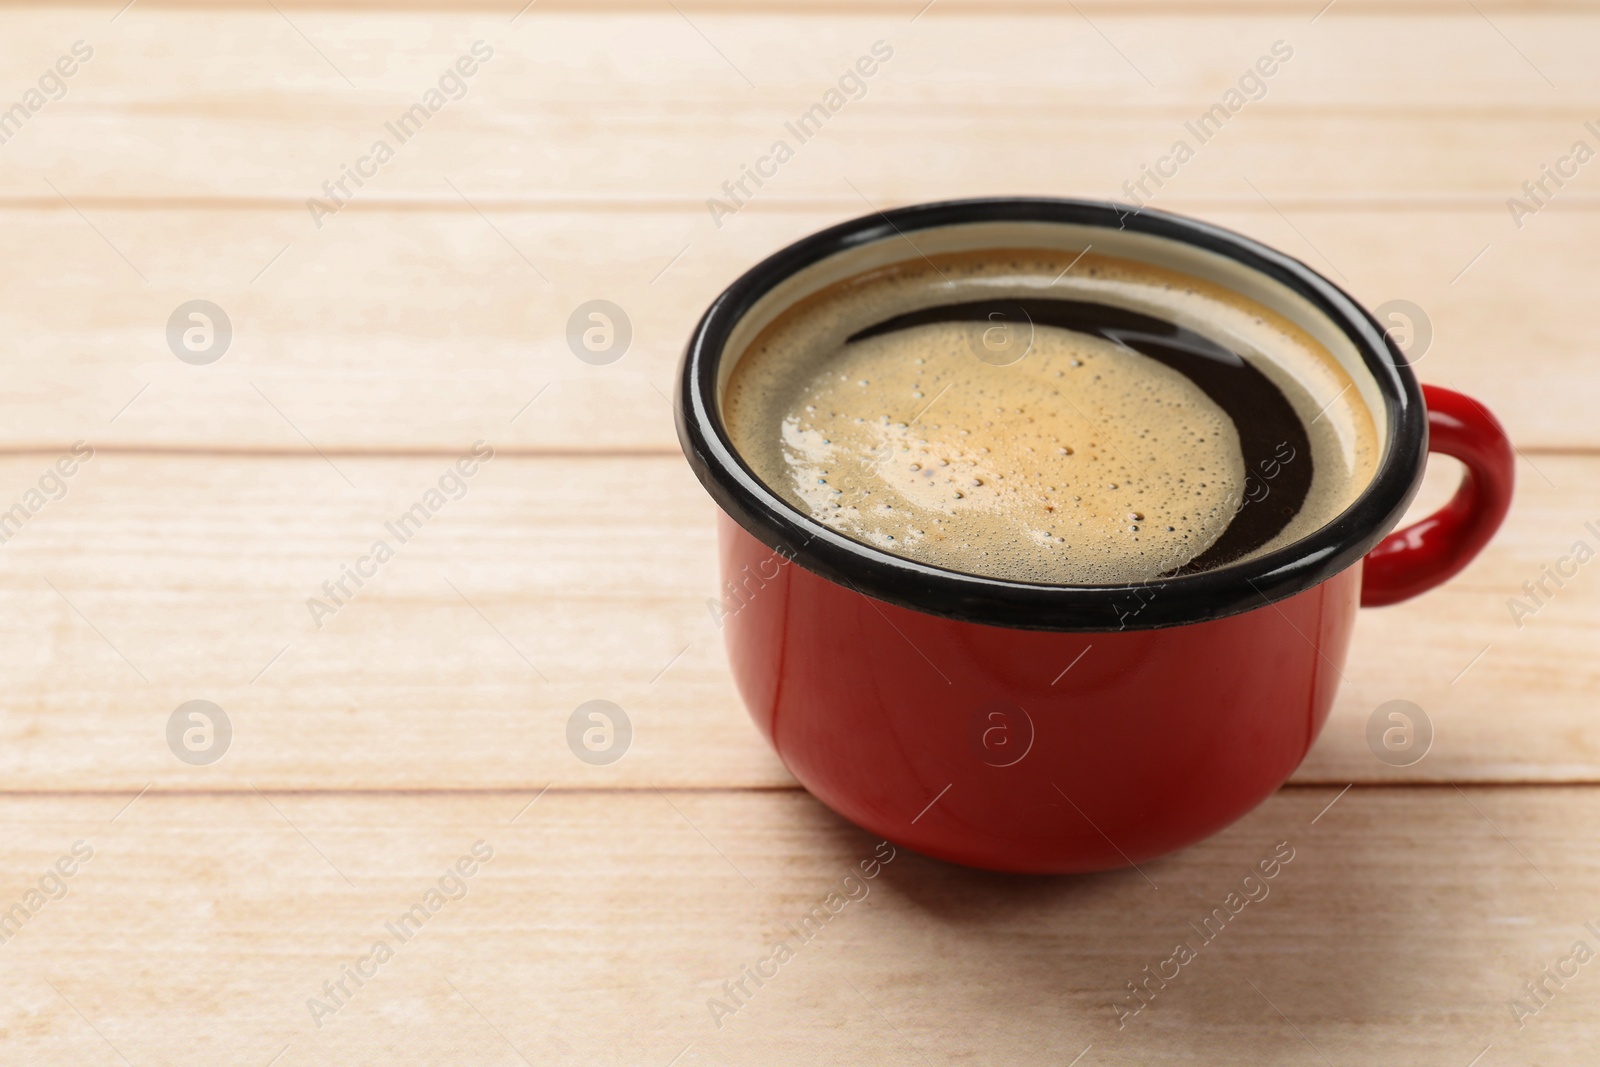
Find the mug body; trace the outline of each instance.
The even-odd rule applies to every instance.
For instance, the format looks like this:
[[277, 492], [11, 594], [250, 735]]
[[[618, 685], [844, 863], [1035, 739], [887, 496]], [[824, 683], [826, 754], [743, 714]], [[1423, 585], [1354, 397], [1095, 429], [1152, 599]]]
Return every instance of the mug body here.
[[1032, 872], [1079, 872], [1137, 864], [1199, 840], [1232, 823], [1278, 789], [1299, 765], [1329, 714], [1359, 603], [1360, 563], [1301, 593], [1236, 615], [1171, 628], [1076, 632], [1016, 629], [959, 621], [876, 600], [794, 564], [723, 515], [718, 523], [722, 574], [738, 592], [725, 600], [721, 619], [734, 677], [746, 707], [796, 779], [834, 811], [880, 837], [942, 859], [987, 869]]
[[[1362, 596], [1362, 559], [1396, 525], [1421, 481], [1429, 423], [1418, 384], [1385, 331], [1349, 296], [1301, 263], [1229, 231], [1179, 217], [1083, 201], [1009, 198], [922, 205], [847, 222], [789, 246], [740, 277], [709, 309], [689, 343], [678, 385], [678, 428], [689, 463], [719, 506], [723, 593], [720, 617], [740, 693], [756, 721], [796, 778], [825, 804], [875, 834], [946, 860], [1003, 871], [1072, 872], [1132, 865], [1192, 843], [1231, 823], [1275, 791], [1301, 762], [1329, 713]], [[1049, 585], [959, 573], [884, 552], [815, 522], [761, 482], [734, 449], [721, 419], [721, 397], [733, 364], [766, 322], [834, 281], [918, 255], [1024, 246], [1094, 250], [1172, 268], [1223, 285], [1278, 312], [1315, 338], [1341, 365], [1377, 431], [1379, 455], [1372, 478], [1343, 512], [1301, 540], [1236, 563], [1150, 582], [1111, 586]]]

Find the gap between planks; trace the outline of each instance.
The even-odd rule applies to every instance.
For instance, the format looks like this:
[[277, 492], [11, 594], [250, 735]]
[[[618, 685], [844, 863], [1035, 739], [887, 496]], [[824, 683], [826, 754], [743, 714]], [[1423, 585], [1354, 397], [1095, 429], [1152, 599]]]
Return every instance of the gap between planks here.
[[[313, 459], [336, 458], [401, 460], [405, 459], [458, 458], [461, 446], [432, 448], [367, 446], [325, 448], [315, 451], [305, 449], [238, 447], [210, 445], [144, 445], [110, 444], [95, 446], [95, 455], [121, 455], [159, 458]], [[532, 459], [647, 459], [680, 457], [683, 453], [676, 445], [600, 447], [495, 446], [495, 458]], [[55, 456], [72, 448], [75, 441], [63, 441], [0, 446], [0, 457]], [[1556, 457], [1600, 457], [1600, 445], [1573, 445], [1551, 446], [1518, 446], [1520, 454]]]
[[[723, 795], [805, 793], [805, 788], [797, 783], [761, 785], [623, 785], [613, 786], [551, 785], [537, 788], [473, 787], [383, 787], [323, 788], [243, 787], [182, 789], [148, 787], [144, 790], [112, 789], [0, 790], [0, 802], [33, 798], [168, 797], [222, 797], [258, 795], [294, 797], [511, 797], [555, 795], [589, 796], [650, 794]], [[1284, 783], [1277, 792], [1416, 790], [1546, 790], [1600, 788], [1600, 780], [1520, 780], [1509, 780], [1354, 782], [1342, 785], [1334, 781], [1292, 781]]]
[[[95, 455], [122, 455], [158, 458], [320, 459], [327, 458], [368, 458], [393, 460], [438, 458], [459, 459], [463, 446], [418, 447], [394, 446], [327, 447], [315, 450], [305, 449], [200, 444], [181, 445], [95, 444]], [[678, 457], [683, 453], [676, 445], [596, 447], [556, 446], [496, 446], [493, 458], [542, 459], [646, 459]], [[72, 448], [74, 442], [43, 443], [0, 446], [0, 457], [55, 456]], [[1599, 444], [1593, 450], [1600, 453]], [[1538, 452], [1530, 447], [1526, 452]]]
[[[300, 11], [367, 14], [450, 13], [506, 14], [515, 20], [545, 14], [660, 14], [664, 5], [658, 0], [332, 0], [204, 0], [134, 0], [145, 10], [205, 11], [270, 10], [276, 6]], [[904, 15], [916, 20], [926, 17], [1020, 16], [1065, 17], [1057, 0], [875, 0], [681, 0], [675, 6], [688, 11], [717, 16], [765, 17], [770, 16]], [[1320, 0], [1077, 0], [1075, 12], [1138, 17], [1268, 15], [1299, 15], [1311, 21], [1326, 5]], [[1469, 7], [1450, 0], [1338, 0], [1339, 12], [1386, 16], [1453, 14], [1465, 18], [1479, 17], [1470, 8], [1517, 15], [1600, 14], [1595, 0], [1480, 0]], [[58, 9], [64, 5], [42, 0], [0, 0], [0, 10]], [[133, 5], [126, 0], [106, 0], [71, 6], [115, 12]]]
[[[365, 214], [429, 213], [436, 214], [475, 214], [478, 210], [534, 214], [700, 213], [706, 210], [704, 199], [686, 195], [638, 196], [604, 195], [595, 196], [543, 195], [536, 193], [512, 197], [478, 196], [468, 205], [458, 198], [372, 195], [346, 204], [340, 213]], [[1450, 213], [1504, 209], [1505, 199], [1491, 194], [1469, 194], [1309, 196], [1279, 195], [1268, 205], [1256, 196], [1210, 195], [1174, 196], [1151, 209], [1192, 213], [1217, 211], [1270, 215], [1286, 209], [1306, 212], [1367, 214]], [[74, 193], [72, 205], [55, 196], [0, 194], [0, 211], [72, 212], [85, 207], [103, 211], [139, 211], [179, 213], [303, 211], [305, 199], [286, 196], [141, 196]], [[773, 197], [753, 201], [740, 211], [752, 216], [841, 213], [851, 217], [862, 214], [860, 199], [842, 197]], [[1540, 209], [1553, 215], [1600, 213], [1600, 195], [1574, 191]], [[928, 197], [906, 200], [875, 196], [873, 201], [883, 207], [899, 207], [940, 198]]]

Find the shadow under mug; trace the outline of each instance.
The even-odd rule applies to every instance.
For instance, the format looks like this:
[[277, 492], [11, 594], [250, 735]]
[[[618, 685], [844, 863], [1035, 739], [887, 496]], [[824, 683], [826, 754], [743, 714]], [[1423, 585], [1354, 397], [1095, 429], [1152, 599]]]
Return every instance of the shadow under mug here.
[[[793, 775], [824, 804], [874, 834], [943, 860], [1009, 872], [1080, 872], [1134, 864], [1191, 844], [1240, 818], [1283, 784], [1315, 741], [1333, 702], [1358, 607], [1393, 604], [1440, 584], [1464, 567], [1493, 535], [1510, 505], [1513, 452], [1501, 426], [1479, 403], [1447, 389], [1418, 386], [1401, 352], [1367, 310], [1309, 267], [1248, 238], [1199, 221], [1104, 203], [1058, 199], [998, 198], [917, 205], [846, 222], [792, 244], [749, 270], [715, 300], [693, 332], [681, 367], [676, 405], [680, 441], [696, 475], [719, 506], [724, 633], [737, 686], [751, 714]], [[1099, 253], [1152, 263], [1216, 282], [1274, 309], [1315, 337], [1342, 363], [1378, 429], [1380, 454], [1372, 481], [1345, 511], [1299, 542], [1237, 564], [1147, 583], [1112, 586], [1045, 585], [967, 575], [888, 554], [814, 522], [762, 483], [735, 452], [721, 418], [721, 395], [734, 359], [775, 315], [833, 282], [889, 263], [947, 252], [1024, 247], [1080, 251], [1091, 245]], [[1442, 511], [1391, 535], [1419, 487], [1429, 449], [1458, 458], [1466, 468], [1459, 489]]]

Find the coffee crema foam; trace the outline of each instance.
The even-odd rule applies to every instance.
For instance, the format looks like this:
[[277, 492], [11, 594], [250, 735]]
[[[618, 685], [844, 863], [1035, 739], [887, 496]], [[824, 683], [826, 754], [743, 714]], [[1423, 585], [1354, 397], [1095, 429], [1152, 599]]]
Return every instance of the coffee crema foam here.
[[[784, 312], [761, 332], [734, 366], [723, 397], [723, 416], [734, 446], [761, 480], [804, 514], [865, 544], [945, 569], [1011, 580], [1093, 585], [1148, 581], [1211, 560], [1251, 520], [1272, 519], [1245, 559], [1301, 538], [1344, 510], [1371, 478], [1378, 448], [1369, 413], [1347, 391], [1353, 384], [1331, 354], [1282, 316], [1214, 284], [1156, 267], [1090, 254], [1003, 250], [908, 261], [834, 284]], [[1230, 357], [1277, 398], [1289, 431], [1262, 436], [1255, 412], [1224, 409], [1233, 397], [1222, 387], [1207, 389], [1151, 341], [1146, 316]], [[1115, 327], [1094, 331], [1043, 324], [1095, 319], [1098, 308]], [[934, 321], [951, 306], [971, 306], [973, 321]], [[984, 308], [1014, 299], [1018, 313], [991, 320]], [[1250, 432], [1254, 457], [1241, 447], [1241, 426]]]

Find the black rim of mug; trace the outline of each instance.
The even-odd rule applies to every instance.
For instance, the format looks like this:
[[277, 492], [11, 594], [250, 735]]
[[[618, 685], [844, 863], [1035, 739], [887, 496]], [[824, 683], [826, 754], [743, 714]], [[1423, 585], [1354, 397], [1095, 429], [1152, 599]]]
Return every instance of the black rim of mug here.
[[[762, 543], [830, 581], [885, 602], [931, 615], [1003, 628], [1082, 632], [1162, 628], [1217, 619], [1262, 607], [1311, 588], [1355, 564], [1399, 522], [1419, 486], [1427, 449], [1426, 413], [1419, 386], [1401, 351], [1373, 316], [1343, 290], [1303, 263], [1235, 232], [1183, 216], [1089, 200], [1009, 197], [948, 201], [904, 207], [847, 221], [797, 241], [749, 269], [713, 301], [690, 336], [678, 377], [675, 406], [678, 435], [690, 467], [721, 509]], [[814, 521], [766, 486], [736, 453], [718, 414], [718, 370], [730, 333], [761, 297], [791, 275], [830, 256], [873, 242], [903, 239], [919, 230], [965, 224], [1016, 221], [1070, 224], [1145, 233], [1217, 253], [1282, 284], [1305, 299], [1355, 345], [1383, 400], [1388, 444], [1371, 482], [1350, 506], [1325, 525], [1295, 543], [1242, 562], [1195, 574], [1120, 585], [1058, 585], [991, 578], [945, 569], [884, 552]]]

